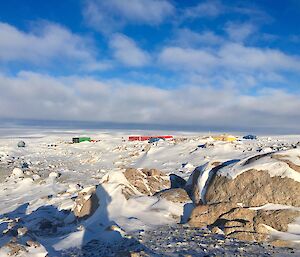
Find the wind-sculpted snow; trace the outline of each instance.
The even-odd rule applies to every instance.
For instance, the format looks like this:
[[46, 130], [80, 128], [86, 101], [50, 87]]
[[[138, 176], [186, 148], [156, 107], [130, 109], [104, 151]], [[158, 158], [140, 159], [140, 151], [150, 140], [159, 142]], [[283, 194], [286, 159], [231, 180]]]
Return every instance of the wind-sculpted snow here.
[[233, 179], [244, 172], [251, 169], [256, 170], [267, 170], [271, 177], [278, 176], [283, 177], [290, 178], [300, 183], [300, 166], [298, 167], [300, 159], [300, 149], [291, 149], [291, 150], [276, 152], [278, 153], [269, 153], [260, 155], [256, 155], [247, 159], [245, 159], [236, 164], [231, 165], [223, 168], [218, 171], [218, 175], [221, 175], [229, 177]]
[[[249, 253], [259, 256], [260, 251], [271, 252], [272, 248], [265, 246], [252, 245], [233, 240], [229, 241], [222, 235], [217, 236], [208, 230], [190, 228], [182, 224], [188, 221], [195, 205], [212, 203], [214, 198], [231, 196], [227, 188], [219, 187], [215, 194], [211, 187], [219, 177], [230, 181], [234, 181], [255, 166], [259, 171], [268, 174], [265, 178], [273, 183], [274, 178], [285, 181], [290, 180], [298, 184], [299, 149], [286, 150], [297, 146], [299, 137], [262, 137], [257, 140], [245, 140], [230, 142], [217, 141], [206, 135], [177, 134], [174, 139], [151, 144], [147, 142], [129, 142], [126, 137], [131, 133], [111, 132], [57, 131], [50, 134], [45, 133], [33, 134], [27, 133], [26, 137], [15, 135], [0, 138], [0, 199], [0, 256], [5, 256], [11, 253], [20, 256], [94, 256], [112, 256], [138, 252], [152, 256], [182, 256], [179, 254], [233, 254], [244, 256], [246, 251], [236, 249], [249, 248]], [[71, 144], [71, 137], [86, 134], [97, 141]], [[283, 237], [298, 233], [297, 219], [291, 223], [287, 224], [288, 228]], [[18, 149], [17, 144], [21, 139], [26, 143], [26, 147]], [[246, 193], [240, 191], [228, 200], [236, 199]], [[295, 206], [293, 198], [289, 198], [285, 204], [281, 201], [275, 203], [283, 205], [290, 202]], [[263, 199], [270, 199], [276, 195], [276, 190]], [[266, 153], [262, 158], [248, 160], [252, 157]], [[290, 184], [285, 184], [287, 191]], [[220, 248], [214, 249], [215, 244]], [[274, 169], [269, 172], [268, 167]], [[259, 167], [266, 168], [261, 171]], [[295, 197], [297, 192], [293, 191]]]

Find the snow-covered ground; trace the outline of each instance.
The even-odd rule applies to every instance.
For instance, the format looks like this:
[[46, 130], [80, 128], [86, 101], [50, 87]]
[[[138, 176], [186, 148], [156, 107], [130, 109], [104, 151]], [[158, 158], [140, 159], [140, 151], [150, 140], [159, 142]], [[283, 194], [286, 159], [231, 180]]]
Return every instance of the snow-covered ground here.
[[[165, 134], [167, 132], [119, 131], [57, 131], [17, 130], [0, 130], [0, 232], [0, 247], [6, 244], [13, 237], [5, 233], [10, 224], [19, 219], [30, 229], [41, 246], [27, 248], [19, 254], [26, 256], [44, 256], [48, 252], [49, 256], [72, 255], [81, 255], [84, 248], [92, 256], [93, 251], [98, 251], [98, 256], [107, 256], [114, 252], [108, 242], [121, 242], [125, 248], [146, 247], [152, 254], [171, 256], [182, 256], [177, 248], [182, 245], [182, 253], [203, 256], [206, 252], [224, 255], [223, 246], [218, 246], [218, 239], [210, 235], [206, 244], [202, 238], [195, 239], [196, 230], [183, 227], [175, 228], [186, 233], [183, 242], [177, 242], [175, 248], [171, 239], [167, 239], [163, 245], [159, 244], [159, 228], [162, 228], [162, 238], [173, 231], [177, 221], [171, 215], [180, 216], [183, 212], [183, 205], [174, 204], [152, 197], [145, 197], [123, 200], [118, 186], [124, 177], [117, 175], [125, 168], [155, 168], [167, 174], [176, 174], [187, 179], [195, 168], [210, 163], [219, 163], [247, 158], [256, 154], [289, 149], [295, 147], [300, 140], [300, 136], [284, 136], [260, 137], [256, 140], [240, 140], [233, 142], [214, 141], [208, 134], [176, 133], [173, 140], [160, 141], [149, 146], [148, 142], [127, 141], [129, 135], [142, 134], [150, 135]], [[111, 182], [103, 187], [103, 197], [108, 200], [99, 213], [106, 225], [116, 224], [120, 230], [116, 234], [114, 230], [109, 233], [100, 233], [99, 219], [91, 219], [78, 223], [74, 223], [69, 213], [74, 204], [74, 199], [82, 188], [97, 185], [109, 178]], [[272, 250], [278, 256], [297, 254], [296, 250], [272, 249], [266, 246], [249, 244], [236, 246], [237, 242], [232, 241], [227, 248], [229, 256], [235, 254], [245, 256], [253, 251], [249, 256], [258, 256]], [[70, 143], [75, 136], [90, 136], [95, 142]], [[46, 222], [40, 226], [41, 218], [56, 224], [54, 231]], [[21, 140], [25, 141], [27, 147], [19, 148], [16, 144]], [[6, 256], [8, 249], [3, 247], [0, 251], [0, 256]], [[190, 244], [187, 240], [188, 235], [194, 243]], [[148, 234], [143, 231], [155, 231]], [[237, 169], [236, 173], [243, 171]]]

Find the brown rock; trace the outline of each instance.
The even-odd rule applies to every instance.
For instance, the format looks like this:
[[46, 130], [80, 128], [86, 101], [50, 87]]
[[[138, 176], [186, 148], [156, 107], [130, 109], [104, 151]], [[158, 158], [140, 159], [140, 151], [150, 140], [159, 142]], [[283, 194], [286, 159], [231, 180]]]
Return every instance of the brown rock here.
[[[186, 184], [185, 189], [189, 195], [195, 205], [200, 205], [206, 203], [205, 201], [203, 202], [200, 195], [199, 189], [198, 182], [202, 175], [204, 170], [203, 170], [202, 166], [200, 166], [195, 169], [190, 176]], [[213, 162], [215, 163], [212, 163], [213, 168], [211, 169], [209, 173], [211, 174], [215, 174], [219, 171], [218, 170], [228, 165], [229, 164], [225, 162], [223, 163], [217, 162]], [[210, 175], [210, 176], [207, 182], [205, 182], [209, 184], [210, 182], [214, 177], [214, 175]], [[218, 201], [221, 202], [223, 201]]]
[[254, 231], [258, 233], [269, 234], [269, 230], [268, 229], [264, 224], [260, 223], [252, 223]]
[[232, 208], [237, 207], [233, 204], [229, 203], [218, 203], [220, 204], [206, 205], [200, 205], [194, 208], [192, 212], [189, 220], [189, 224], [194, 227], [202, 227], [214, 224], [222, 214], [229, 212]]
[[96, 188], [97, 187], [93, 186], [92, 187], [86, 188], [79, 192], [75, 202], [74, 210], [73, 211], [75, 216], [79, 218], [87, 218], [93, 215], [96, 210], [99, 206], [99, 200], [96, 194]]
[[128, 181], [136, 190], [142, 194], [149, 195], [153, 195], [153, 194], [162, 190], [170, 187], [170, 182], [168, 176], [158, 170], [154, 169], [146, 169], [140, 170], [132, 168], [127, 168], [124, 173], [124, 175]]
[[300, 216], [300, 212], [292, 210], [286, 209], [282, 210], [261, 210], [257, 211], [257, 215], [254, 218], [254, 224], [259, 230], [258, 225], [260, 224], [264, 224], [269, 226], [279, 231], [283, 231], [283, 232], [287, 231], [288, 227], [288, 224], [292, 223], [296, 218]]
[[224, 202], [241, 203], [245, 206], [259, 206], [270, 203], [290, 205], [300, 207], [300, 191], [299, 189], [300, 183], [292, 179], [279, 177], [271, 177], [267, 171], [248, 170], [239, 175], [234, 180], [217, 174], [208, 187], [205, 197], [208, 204]]
[[212, 233], [217, 234], [224, 234], [224, 233], [219, 227], [215, 226], [211, 229], [211, 230]]
[[136, 191], [135, 193], [133, 189], [128, 187], [124, 185], [124, 187], [122, 189], [122, 194], [125, 196], [126, 200], [127, 200], [133, 196], [136, 195]]
[[180, 188], [174, 188], [170, 189], [164, 190], [156, 194], [155, 195], [159, 197], [175, 203], [186, 203], [191, 201], [191, 200], [187, 193], [184, 189]]
[[234, 220], [243, 221], [252, 221], [256, 214], [256, 211], [248, 208], [237, 207], [232, 209], [228, 212], [220, 216], [221, 219], [230, 220], [236, 221]]
[[[254, 231], [253, 223], [251, 222], [241, 222], [237, 225], [233, 226], [229, 226], [228, 222], [227, 224], [226, 222], [223, 231], [224, 229], [224, 234], [227, 235], [232, 234], [234, 232], [254, 232], [259, 233], [258, 231]], [[268, 232], [266, 232], [264, 233], [268, 234]]]
[[262, 242], [267, 240], [269, 236], [267, 235], [269, 234], [262, 234], [254, 232], [242, 231], [236, 231], [238, 232], [234, 232], [226, 236], [233, 238], [244, 241], [251, 241]]
[[269, 243], [275, 247], [293, 247], [292, 243], [288, 241], [282, 240], [281, 240], [277, 239], [279, 240], [274, 240]]
[[141, 171], [148, 176], [158, 176], [162, 177], [160, 176], [165, 176], [165, 174], [160, 171], [156, 169], [142, 169]]
[[243, 227], [245, 225], [245, 221], [243, 220], [244, 221], [236, 220], [228, 220], [230, 221], [225, 221], [224, 223], [224, 227], [229, 227], [227, 228], [234, 227]]
[[231, 237], [246, 241], [256, 241], [260, 242], [269, 239], [269, 231], [267, 225], [279, 231], [287, 231], [288, 225], [293, 222], [296, 218], [300, 216], [300, 212], [298, 211], [288, 209], [280, 210], [253, 210], [248, 208], [236, 207], [232, 204], [226, 203], [220, 203], [218, 204], [197, 206], [192, 212], [189, 222], [190, 225], [196, 227], [202, 227], [207, 226], [218, 227], [222, 229], [225, 235]]

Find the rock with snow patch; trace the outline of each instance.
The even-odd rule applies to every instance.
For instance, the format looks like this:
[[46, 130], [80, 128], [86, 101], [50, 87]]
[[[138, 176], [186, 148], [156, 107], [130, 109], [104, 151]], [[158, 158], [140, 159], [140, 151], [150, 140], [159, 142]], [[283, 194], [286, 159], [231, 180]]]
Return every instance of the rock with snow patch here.
[[208, 205], [200, 205], [195, 207], [192, 212], [189, 220], [189, 224], [194, 227], [203, 227], [208, 226], [214, 224], [217, 220], [222, 214], [226, 213], [237, 206], [231, 203], [218, 203], [220, 204]]
[[267, 210], [261, 209], [257, 210], [235, 206], [231, 203], [218, 203], [220, 204], [202, 205], [198, 206], [193, 210], [189, 220], [189, 224], [194, 227], [203, 227], [208, 226], [213, 228], [216, 227], [222, 230], [224, 234], [228, 237], [246, 241], [260, 241], [273, 240], [270, 234], [268, 227], [270, 227], [281, 232], [286, 232], [288, 228], [288, 224], [294, 223], [299, 216], [300, 218], [300, 211], [291, 209], [271, 210]]
[[294, 222], [299, 216], [300, 218], [300, 211], [289, 209], [284, 209], [280, 210], [258, 210], [253, 220], [255, 226], [257, 231], [259, 224], [263, 224], [271, 227], [279, 231], [286, 232], [288, 229], [288, 224], [290, 224]]
[[293, 206], [300, 207], [300, 162], [298, 161], [300, 153], [299, 149], [293, 149], [277, 154], [265, 154], [259, 155], [246, 159], [227, 167], [222, 168], [217, 171], [210, 171], [213, 178], [210, 182], [205, 193], [205, 201], [209, 204], [224, 202], [228, 202], [241, 203], [245, 206], [260, 206], [268, 203], [289, 205]]
[[158, 170], [154, 169], [142, 169], [142, 170], [131, 168], [127, 168], [123, 173], [126, 178], [131, 185], [139, 192], [146, 195], [151, 195], [164, 189], [170, 188], [170, 184], [168, 176]]
[[300, 183], [290, 178], [284, 178], [276, 176], [271, 177], [268, 171], [261, 171], [250, 169], [233, 179], [221, 175], [217, 175], [208, 187], [205, 197], [207, 203], [210, 204], [222, 202], [228, 202], [241, 203], [245, 206], [259, 206], [270, 203], [290, 205], [300, 207]]
[[26, 146], [25, 142], [23, 141], [19, 141], [17, 145], [18, 147], [22, 148]]
[[91, 186], [80, 191], [78, 194], [77, 198], [76, 198], [73, 210], [74, 215], [79, 218], [87, 218], [94, 214], [94, 213], [99, 206], [99, 200], [96, 194], [96, 188], [95, 186]]
[[[202, 190], [204, 190], [206, 186], [206, 184], [209, 179], [209, 174], [217, 172], [219, 169], [225, 166], [225, 164], [221, 164], [218, 162], [215, 162], [211, 163], [207, 163], [203, 165], [198, 167], [193, 171], [188, 180], [184, 188], [188, 193], [194, 204], [198, 205], [203, 203], [202, 194]], [[208, 171], [211, 169], [210, 173]]]

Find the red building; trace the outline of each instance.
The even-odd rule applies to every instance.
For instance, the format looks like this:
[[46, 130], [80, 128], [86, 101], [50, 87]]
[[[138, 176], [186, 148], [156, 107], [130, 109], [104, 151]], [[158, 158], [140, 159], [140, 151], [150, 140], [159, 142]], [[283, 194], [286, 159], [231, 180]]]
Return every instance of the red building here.
[[128, 140], [131, 141], [146, 141], [150, 139], [151, 138], [158, 138], [167, 139], [171, 139], [174, 137], [170, 135], [166, 135], [164, 136], [129, 136]]

